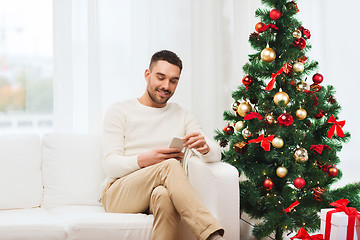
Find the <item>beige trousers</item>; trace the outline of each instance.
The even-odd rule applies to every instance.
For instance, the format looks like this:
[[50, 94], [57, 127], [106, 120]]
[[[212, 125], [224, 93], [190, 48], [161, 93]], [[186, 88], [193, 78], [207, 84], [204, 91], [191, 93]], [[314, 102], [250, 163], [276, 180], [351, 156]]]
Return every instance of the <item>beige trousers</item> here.
[[180, 238], [181, 216], [197, 239], [205, 240], [214, 232], [218, 231], [223, 234], [223, 229], [209, 211], [205, 208], [193, 189], [183, 169], [178, 161], [174, 159], [169, 159], [158, 164], [143, 168], [109, 183], [104, 192], [102, 198], [102, 203], [106, 212], [121, 213], [139, 213], [148, 211], [154, 215], [154, 220], [151, 240], [176, 240]]

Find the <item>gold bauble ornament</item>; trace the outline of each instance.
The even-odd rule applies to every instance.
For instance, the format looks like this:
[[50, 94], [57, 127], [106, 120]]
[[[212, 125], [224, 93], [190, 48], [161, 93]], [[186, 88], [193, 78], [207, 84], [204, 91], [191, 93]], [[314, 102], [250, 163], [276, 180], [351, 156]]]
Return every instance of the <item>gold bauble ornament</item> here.
[[280, 90], [279, 92], [274, 95], [274, 99], [273, 99], [275, 103], [275, 104], [279, 106], [280, 103], [282, 103], [281, 106], [286, 106], [289, 102], [289, 97], [287, 93], [283, 92]]
[[273, 147], [277, 148], [281, 148], [284, 144], [284, 143], [283, 139], [279, 137], [275, 137], [272, 141], [272, 143]]
[[286, 167], [281, 166], [277, 168], [276, 173], [278, 177], [283, 178], [287, 175], [288, 171]]
[[250, 129], [246, 128], [242, 130], [242, 135], [245, 139], [253, 135], [252, 134], [249, 130]]
[[301, 31], [297, 29], [298, 30], [295, 30], [292, 34], [293, 37], [297, 39], [301, 38], [302, 36], [302, 35]]
[[299, 148], [295, 150], [294, 156], [295, 160], [302, 163], [307, 161], [308, 159], [308, 151], [304, 148]]
[[252, 106], [247, 102], [244, 102], [240, 104], [237, 109], [238, 114], [242, 117], [246, 117], [244, 116], [252, 110]]
[[296, 113], [296, 117], [298, 120], [302, 120], [306, 118], [307, 114], [307, 111], [305, 109], [301, 108], [297, 110]]
[[265, 62], [269, 63], [275, 60], [276, 56], [276, 55], [275, 51], [271, 48], [269, 47], [267, 47], [261, 51], [261, 59]]
[[302, 72], [304, 69], [304, 64], [300, 62], [296, 62], [293, 66], [294, 73], [295, 72]]
[[245, 123], [242, 121], [238, 121], [235, 125], [236, 132], [237, 130], [238, 132], [242, 130], [245, 126]]
[[266, 121], [270, 124], [273, 124], [275, 121], [275, 119], [273, 115], [271, 114], [273, 113], [267, 113], [265, 116]]
[[297, 84], [297, 90], [299, 91], [310, 90], [310, 85], [307, 83], [303, 81], [301, 81], [301, 82]]

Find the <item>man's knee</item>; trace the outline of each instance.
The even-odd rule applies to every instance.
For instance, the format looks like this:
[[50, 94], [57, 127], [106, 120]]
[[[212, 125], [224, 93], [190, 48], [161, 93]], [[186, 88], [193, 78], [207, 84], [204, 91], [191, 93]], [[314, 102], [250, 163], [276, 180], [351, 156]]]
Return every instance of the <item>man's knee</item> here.
[[152, 196], [169, 196], [168, 190], [163, 186], [161, 185], [153, 189], [152, 194]]
[[162, 202], [162, 203], [171, 201], [170, 200], [170, 198], [168, 190], [163, 186], [157, 186], [152, 192], [151, 197], [151, 201], [154, 203], [158, 203]]
[[168, 159], [162, 162], [162, 164], [166, 167], [171, 169], [174, 168], [180, 168], [178, 167], [182, 168], [181, 167], [180, 161], [177, 160], [173, 158], [169, 159]]

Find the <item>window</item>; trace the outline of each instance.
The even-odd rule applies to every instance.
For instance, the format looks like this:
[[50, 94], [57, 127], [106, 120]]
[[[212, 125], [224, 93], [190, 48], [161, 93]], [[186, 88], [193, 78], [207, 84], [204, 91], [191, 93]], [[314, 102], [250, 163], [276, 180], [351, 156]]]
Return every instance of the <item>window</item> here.
[[52, 24], [52, 0], [0, 0], [0, 107], [0, 133], [8, 132], [12, 133], [21, 132], [27, 132], [44, 133], [52, 129], [53, 121], [52, 117], [53, 111], [53, 67]]

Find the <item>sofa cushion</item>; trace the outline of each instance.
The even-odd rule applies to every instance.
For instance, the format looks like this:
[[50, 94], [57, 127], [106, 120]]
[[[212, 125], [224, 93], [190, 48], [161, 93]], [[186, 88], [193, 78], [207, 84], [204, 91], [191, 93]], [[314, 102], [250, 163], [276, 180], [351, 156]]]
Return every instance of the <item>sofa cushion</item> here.
[[38, 136], [31, 134], [0, 134], [0, 185], [0, 209], [28, 208], [40, 206], [42, 200], [43, 190], [41, 170], [40, 140]]
[[100, 197], [101, 185], [105, 177], [102, 166], [102, 160], [101, 139], [99, 135], [52, 133], [44, 136], [42, 143], [42, 165], [44, 188], [44, 194], [43, 207], [48, 208], [65, 205], [100, 205], [99, 198]]
[[135, 239], [150, 240], [153, 217], [152, 215], [140, 214], [105, 213], [103, 208], [98, 206], [63, 206], [49, 209], [49, 213], [55, 218], [68, 224], [68, 240], [96, 240], [100, 239], [113, 240], [131, 240]]
[[44, 209], [40, 208], [33, 208], [29, 209], [6, 210], [0, 211], [0, 240], [9, 240], [13, 239], [20, 240], [27, 240], [31, 239], [42, 240], [63, 240], [67, 239], [66, 226], [56, 220], [56, 218], [50, 216], [48, 212]]

